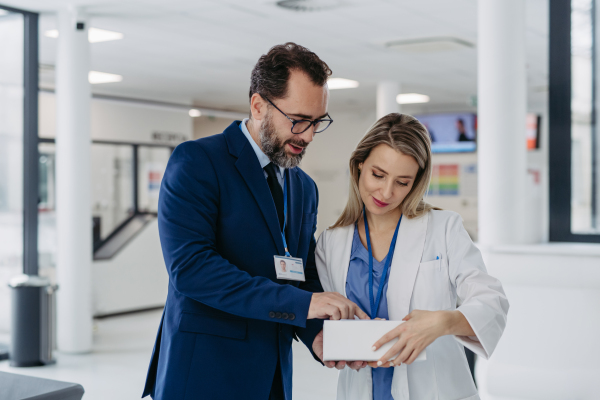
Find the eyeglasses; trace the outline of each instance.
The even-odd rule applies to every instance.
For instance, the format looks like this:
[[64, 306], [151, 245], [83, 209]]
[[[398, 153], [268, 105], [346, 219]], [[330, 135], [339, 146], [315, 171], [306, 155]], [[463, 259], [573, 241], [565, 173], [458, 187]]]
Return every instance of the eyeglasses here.
[[314, 126], [314, 133], [318, 133], [322, 132], [330, 126], [333, 121], [329, 115], [329, 114], [326, 115], [330, 118], [311, 120], [296, 120], [291, 118], [281, 110], [270, 100], [262, 95], [263, 99], [264, 98], [274, 107], [285, 116], [288, 120], [292, 122], [292, 126], [291, 131], [294, 134], [299, 134], [303, 133], [308, 130], [312, 126]]

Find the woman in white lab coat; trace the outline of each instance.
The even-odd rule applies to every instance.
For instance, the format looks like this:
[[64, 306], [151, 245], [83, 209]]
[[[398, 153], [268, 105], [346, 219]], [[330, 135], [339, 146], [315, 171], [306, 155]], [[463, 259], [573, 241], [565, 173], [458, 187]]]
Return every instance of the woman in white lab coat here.
[[[413, 400], [479, 399], [468, 367], [463, 345], [486, 359], [492, 354], [504, 330], [509, 305], [500, 282], [488, 274], [480, 253], [465, 230], [460, 216], [454, 212], [440, 210], [422, 201], [430, 182], [432, 167], [429, 135], [425, 127], [413, 117], [394, 113], [381, 118], [360, 141], [350, 160], [350, 194], [346, 208], [335, 224], [321, 234], [317, 244], [316, 258], [319, 277], [325, 291], [336, 291], [357, 303], [372, 318], [385, 318], [404, 322], [373, 345], [377, 348], [394, 338], [400, 339], [378, 362], [372, 362], [356, 372], [349, 368], [340, 371], [337, 398], [341, 400]], [[423, 350], [426, 354], [426, 361], [412, 362]]]

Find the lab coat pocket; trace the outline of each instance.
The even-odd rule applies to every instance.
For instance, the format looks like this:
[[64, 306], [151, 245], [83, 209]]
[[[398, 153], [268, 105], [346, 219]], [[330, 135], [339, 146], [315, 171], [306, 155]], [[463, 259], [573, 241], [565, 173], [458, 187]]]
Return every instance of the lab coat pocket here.
[[428, 310], [432, 311], [439, 310], [451, 309], [452, 297], [451, 284], [449, 278], [447, 264], [445, 259], [440, 258], [438, 259], [420, 263], [413, 291], [411, 306], [411, 310]]
[[419, 268], [419, 272], [424, 271], [439, 271], [441, 267], [441, 264], [442, 260], [438, 258], [438, 259], [433, 260], [426, 262], [420, 263]]

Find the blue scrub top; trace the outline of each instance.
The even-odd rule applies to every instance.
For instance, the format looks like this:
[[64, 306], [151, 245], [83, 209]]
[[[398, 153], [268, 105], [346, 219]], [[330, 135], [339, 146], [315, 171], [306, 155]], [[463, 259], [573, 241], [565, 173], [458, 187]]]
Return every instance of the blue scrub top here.
[[[354, 235], [352, 245], [351, 254], [346, 284], [346, 292], [347, 298], [354, 302], [366, 313], [370, 315], [369, 284], [369, 256], [368, 251], [361, 242], [357, 226], [355, 225]], [[391, 393], [391, 389], [394, 367], [389, 368], [382, 368], [372, 369], [373, 389], [373, 400], [393, 400]], [[373, 258], [373, 294], [377, 297], [385, 263], [389, 254], [380, 262]], [[377, 315], [378, 318], [382, 318], [389, 319], [388, 312], [388, 307], [386, 295], [388, 286], [388, 280], [390, 268], [384, 280], [383, 291]]]

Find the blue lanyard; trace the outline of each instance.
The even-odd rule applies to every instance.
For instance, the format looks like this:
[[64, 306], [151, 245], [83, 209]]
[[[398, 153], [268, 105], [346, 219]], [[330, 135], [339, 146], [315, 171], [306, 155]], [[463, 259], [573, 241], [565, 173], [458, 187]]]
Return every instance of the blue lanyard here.
[[282, 235], [283, 243], [285, 251], [285, 256], [287, 257], [291, 257], [291, 254], [289, 253], [285, 235], [285, 230], [287, 222], [287, 170], [286, 168], [284, 175], [283, 191], [284, 199], [284, 221], [282, 231]]
[[373, 291], [373, 258], [368, 223], [364, 204], [363, 206], [363, 212], [366, 236], [367, 240], [369, 257], [369, 296], [371, 312], [371, 319], [376, 318], [382, 295], [385, 282], [387, 279], [387, 274], [392, 260], [400, 224], [402, 219], [402, 214], [399, 220], [389, 249], [384, 268], [380, 281], [379, 288], [376, 301], [374, 298]]

